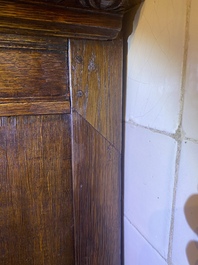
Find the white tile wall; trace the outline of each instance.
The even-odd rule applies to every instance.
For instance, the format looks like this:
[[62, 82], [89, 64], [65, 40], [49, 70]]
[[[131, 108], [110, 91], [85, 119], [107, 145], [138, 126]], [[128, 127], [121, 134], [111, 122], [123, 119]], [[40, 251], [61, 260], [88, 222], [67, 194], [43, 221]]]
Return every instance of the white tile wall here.
[[167, 264], [163, 258], [157, 253], [155, 249], [153, 249], [149, 243], [139, 234], [129, 222], [126, 218], [124, 219], [125, 231], [126, 231], [125, 236], [125, 265], [167, 265]]
[[193, 0], [192, 3], [190, 18], [189, 39], [188, 54], [187, 67], [186, 80], [186, 84], [185, 89], [186, 87], [185, 100], [183, 118], [183, 128], [185, 132], [187, 137], [190, 137], [198, 140], [198, 123], [196, 122], [198, 115], [198, 36], [197, 32], [198, 26], [198, 19], [197, 14], [198, 6], [198, 2], [197, 0]]
[[126, 124], [126, 137], [127, 141], [125, 153], [125, 214], [132, 223], [165, 258], [167, 256], [170, 224], [174, 176], [174, 168], [176, 153], [176, 143], [172, 138], [140, 128], [132, 126], [131, 124]]
[[178, 124], [178, 116], [180, 104], [180, 98], [181, 78], [183, 54], [185, 19], [185, 13], [186, 1], [176, 0], [159, 0], [161, 1], [146, 0], [142, 9], [136, 30], [129, 40], [128, 51], [128, 78], [127, 91], [126, 114], [126, 121], [132, 120], [140, 124], [170, 132], [174, 132], [177, 128]]
[[[189, 141], [183, 141], [182, 152], [180, 164], [179, 177], [177, 189], [176, 205], [175, 218], [175, 222], [173, 242], [173, 264], [176, 265], [180, 264], [185, 265], [193, 264], [194, 265], [198, 264], [198, 205], [198, 144], [193, 143]], [[187, 257], [187, 252], [190, 257], [189, 263]], [[193, 243], [192, 241], [197, 242], [197, 243]], [[186, 249], [189, 244], [188, 250]]]
[[[161, 257], [167, 258], [167, 265], [198, 265], [198, 124], [197, 120], [198, 114], [198, 14], [198, 0], [146, 0], [134, 27], [135, 31], [129, 38], [128, 47], [128, 68], [126, 109], [125, 170], [125, 265], [154, 264], [158, 265], [165, 264], [165, 260]], [[181, 114], [183, 134], [175, 134], [175, 139], [168, 136], [168, 132], [174, 134], [178, 128], [179, 122], [178, 116]], [[176, 152], [178, 156], [182, 140], [181, 159], [176, 161]], [[184, 107], [180, 101], [181, 95], [184, 96]]]

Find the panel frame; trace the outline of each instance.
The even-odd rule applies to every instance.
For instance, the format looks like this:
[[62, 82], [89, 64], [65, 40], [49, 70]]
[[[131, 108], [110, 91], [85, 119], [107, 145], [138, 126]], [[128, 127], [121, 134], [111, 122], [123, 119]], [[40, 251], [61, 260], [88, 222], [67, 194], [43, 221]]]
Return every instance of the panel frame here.
[[[122, 143], [121, 139], [122, 135], [122, 86], [123, 44], [122, 39], [113, 40], [108, 42], [104, 41], [83, 40], [78, 40], [70, 39], [69, 44], [70, 84], [71, 90], [72, 128], [72, 155], [73, 179], [75, 230], [76, 260], [76, 265], [121, 265], [123, 261], [122, 250], [122, 184], [121, 171]], [[107, 53], [117, 52], [116, 56], [109, 59]], [[98, 113], [98, 101], [103, 107]], [[115, 75], [108, 70], [113, 66]], [[93, 56], [95, 61], [90, 61]], [[110, 101], [112, 104], [105, 104]], [[89, 216], [90, 220], [86, 218]], [[98, 81], [101, 76], [100, 82]]]

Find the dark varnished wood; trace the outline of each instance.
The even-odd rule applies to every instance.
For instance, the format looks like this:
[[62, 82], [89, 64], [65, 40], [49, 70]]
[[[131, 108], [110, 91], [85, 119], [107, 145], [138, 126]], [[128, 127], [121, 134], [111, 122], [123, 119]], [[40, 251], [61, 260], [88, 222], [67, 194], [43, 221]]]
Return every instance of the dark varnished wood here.
[[120, 176], [121, 164], [121, 136], [122, 110], [121, 106], [122, 94], [122, 40], [117, 40], [111, 41], [73, 40], [70, 41], [70, 70], [71, 74], [73, 121], [72, 153], [74, 192], [75, 239], [76, 245], [76, 265], [121, 265], [121, 180]]
[[48, 4], [29, 1], [24, 2], [6, 1], [0, 0], [0, 32], [5, 33], [15, 33], [35, 36], [47, 36], [84, 38], [101, 39], [112, 39], [117, 37], [122, 27], [122, 14], [112, 14], [84, 9], [80, 9], [64, 8]]
[[25, 49], [17, 50], [19, 49], [11, 49], [7, 50], [3, 49], [0, 49], [0, 98], [29, 98], [33, 99], [46, 98], [46, 99], [51, 98], [55, 99], [64, 98], [68, 98], [68, 68], [67, 63], [66, 52], [60, 53], [58, 51], [53, 53], [48, 51], [33, 51]]
[[[25, 49], [29, 50], [29, 54], [30, 52], [35, 50], [38, 51], [43, 51], [59, 53], [65, 53], [67, 50], [68, 42], [67, 38], [50, 37], [40, 36], [25, 35], [15, 34], [10, 34], [12, 33], [7, 34], [1, 33], [0, 36], [0, 48], [5, 48], [10, 49], [8, 48], [17, 49]], [[65, 61], [67, 58], [66, 56]], [[67, 56], [67, 54], [64, 55]]]
[[71, 167], [71, 156], [70, 115], [35, 116], [3, 117], [0, 120], [0, 171], [1, 169], [0, 179], [0, 265], [61, 265], [65, 264], [70, 265], [74, 265], [74, 250], [72, 200]]
[[73, 171], [74, 193], [75, 240], [76, 246], [76, 265], [121, 265], [121, 192], [120, 179], [120, 153], [82, 117], [74, 111], [73, 116]]
[[30, 102], [26, 101], [21, 101], [23, 102], [11, 102], [5, 103], [1, 102], [0, 105], [0, 116], [9, 116], [28, 115], [49, 114], [61, 114], [70, 113], [70, 102], [68, 101], [51, 101], [53, 102], [47, 101], [48, 102], [42, 101], [34, 101]]
[[[108, 1], [98, 0], [61, 0], [20, 0], [10, 1], [0, 0], [0, 168], [0, 264], [7, 265], [121, 265], [121, 168], [122, 80], [123, 42], [121, 38], [123, 12], [140, 1], [133, 0], [112, 0]], [[67, 41], [69, 37], [69, 51]], [[72, 105], [70, 110], [70, 100]]]
[[117, 12], [122, 11], [126, 12], [129, 9], [138, 4], [142, 2], [144, 0], [16, 0], [19, 2], [28, 2], [26, 3], [34, 2], [41, 3], [41, 2], [50, 4], [63, 7], [76, 7], [74, 8], [82, 7], [98, 9], [112, 11]]
[[70, 46], [71, 56], [72, 95], [73, 108], [83, 116], [90, 124], [119, 150], [121, 150], [121, 139], [122, 117], [122, 55], [122, 40], [119, 39], [114, 41], [105, 41], [101, 42], [86, 40], [71, 40]]
[[[37, 43], [37, 38], [32, 38], [28, 37], [26, 41], [22, 41], [21, 37], [13, 36], [8, 36], [4, 35], [0, 37], [0, 116], [20, 115], [64, 113], [70, 113], [69, 91], [68, 78], [67, 45], [61, 42], [58, 45], [56, 41], [49, 39], [42, 39]], [[9, 43], [10, 40], [14, 40], [13, 41]]]

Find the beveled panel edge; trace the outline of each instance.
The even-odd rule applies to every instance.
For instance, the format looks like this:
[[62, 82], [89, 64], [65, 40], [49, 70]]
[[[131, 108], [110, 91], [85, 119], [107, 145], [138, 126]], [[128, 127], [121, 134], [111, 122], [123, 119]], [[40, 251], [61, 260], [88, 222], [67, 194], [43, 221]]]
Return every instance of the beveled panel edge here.
[[39, 4], [38, 2], [33, 3], [6, 1], [0, 0], [0, 33], [19, 34], [25, 35], [58, 37], [65, 38], [70, 37], [75, 38], [98, 39], [108, 40], [117, 38], [122, 27], [122, 21], [123, 15], [116, 13], [110, 13], [98, 10], [92, 10], [85, 8], [80, 9], [78, 8], [67, 8], [44, 3]]

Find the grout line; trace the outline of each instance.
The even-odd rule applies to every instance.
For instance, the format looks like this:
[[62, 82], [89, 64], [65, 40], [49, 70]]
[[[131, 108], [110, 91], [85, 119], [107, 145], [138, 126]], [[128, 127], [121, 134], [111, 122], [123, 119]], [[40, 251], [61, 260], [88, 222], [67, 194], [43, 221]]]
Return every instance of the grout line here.
[[186, 14], [186, 20], [184, 42], [183, 61], [182, 72], [181, 89], [180, 104], [179, 121], [179, 125], [177, 130], [176, 133], [178, 135], [177, 142], [178, 143], [177, 148], [177, 152], [175, 164], [175, 175], [173, 192], [172, 207], [171, 219], [169, 236], [168, 257], [167, 256], [168, 265], [172, 265], [172, 256], [173, 246], [174, 228], [175, 222], [174, 224], [176, 198], [176, 194], [179, 175], [179, 166], [181, 157], [181, 153], [183, 136], [182, 124], [183, 114], [184, 105], [185, 89], [186, 77], [186, 73], [188, 54], [189, 34], [190, 15], [191, 7], [191, 0], [186, 0], [186, 9], [187, 7]]
[[175, 133], [170, 133], [166, 131], [161, 130], [152, 128], [148, 126], [141, 125], [137, 123], [132, 120], [124, 121], [125, 124], [130, 124], [150, 131], [154, 133], [159, 133], [172, 138], [177, 142], [177, 150], [175, 162], [175, 168], [173, 192], [172, 203], [172, 207], [170, 225], [169, 236], [168, 253], [167, 260], [159, 253], [141, 233], [131, 222], [125, 214], [125, 217], [127, 220], [137, 231], [155, 251], [166, 261], [168, 265], [173, 265], [172, 259], [173, 245], [174, 231], [175, 221], [174, 223], [176, 203], [177, 188], [179, 176], [179, 168], [181, 157], [182, 145], [182, 141], [190, 141], [198, 145], [198, 140], [188, 137], [186, 137], [183, 131], [182, 127], [183, 113], [184, 108], [185, 90], [186, 78], [187, 62], [188, 56], [189, 34], [190, 15], [191, 7], [191, 0], [186, 0], [186, 17], [184, 37], [183, 60], [181, 79], [181, 83], [180, 88], [181, 88], [180, 101], [180, 109], [178, 119], [179, 122], [178, 127]]
[[127, 124], [132, 125], [136, 127], [148, 130], [154, 133], [157, 133], [162, 134], [171, 138], [172, 138], [177, 141], [181, 140], [182, 141], [188, 141], [192, 142], [196, 144], [198, 144], [198, 139], [193, 138], [185, 136], [181, 126], [178, 126], [178, 128], [176, 132], [174, 133], [169, 133], [169, 132], [157, 129], [147, 126], [139, 124], [135, 122], [131, 119], [129, 120], [124, 122], [125, 126]]
[[141, 236], [149, 245], [150, 246], [152, 247], [163, 260], [167, 262], [167, 261], [157, 249], [150, 243], [147, 239], [139, 230], [131, 221], [125, 214], [124, 216], [128, 222], [129, 222], [132, 227], [133, 225], [133, 227], [138, 233], [138, 234], [142, 235]]
[[161, 130], [157, 129], [147, 126], [139, 124], [135, 122], [131, 119], [129, 121], [125, 121], [125, 124], [130, 124], [136, 126], [134, 127], [139, 127], [145, 129], [146, 129], [155, 133], [158, 133], [163, 134], [167, 136], [175, 139], [175, 135], [176, 135], [175, 133], [171, 133]]
[[[150, 131], [154, 133], [157, 133], [162, 134], [168, 137], [172, 138], [176, 141], [181, 140], [181, 141], [185, 139], [186, 139], [184, 134], [182, 130], [179, 129], [179, 126], [175, 133], [169, 133], [169, 132], [157, 129], [151, 127], [138, 124], [135, 122], [131, 120], [124, 123], [126, 124], [130, 124], [136, 127], [142, 128]], [[194, 141], [196, 141], [195, 138]], [[197, 141], [198, 143], [198, 140]]]
[[198, 140], [197, 140], [193, 138], [187, 137], [186, 136], [184, 140], [194, 142], [192, 143], [198, 144]]
[[173, 243], [173, 239], [174, 233], [173, 235], [174, 229], [174, 217], [175, 211], [176, 195], [176, 191], [178, 182], [179, 170], [179, 165], [181, 157], [181, 140], [178, 140], [177, 147], [177, 151], [175, 163], [175, 175], [173, 187], [173, 195], [172, 199], [171, 216], [170, 224], [169, 237], [168, 254], [167, 261], [168, 259], [168, 265], [171, 265], [172, 263], [172, 257]]

